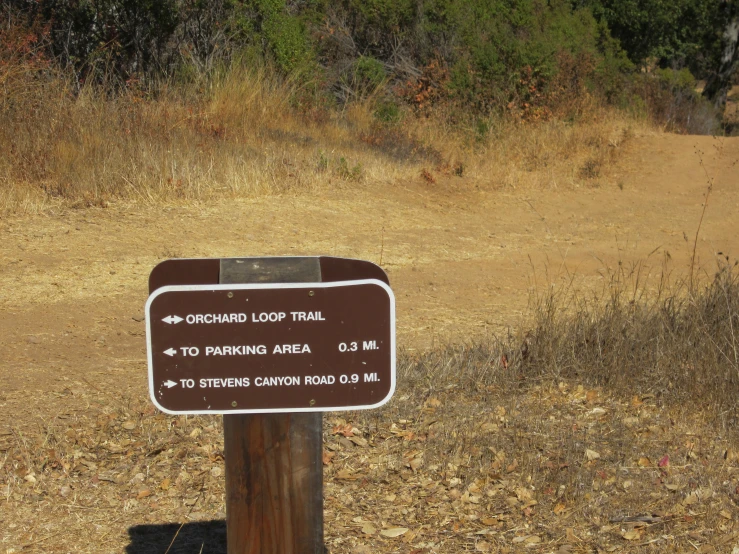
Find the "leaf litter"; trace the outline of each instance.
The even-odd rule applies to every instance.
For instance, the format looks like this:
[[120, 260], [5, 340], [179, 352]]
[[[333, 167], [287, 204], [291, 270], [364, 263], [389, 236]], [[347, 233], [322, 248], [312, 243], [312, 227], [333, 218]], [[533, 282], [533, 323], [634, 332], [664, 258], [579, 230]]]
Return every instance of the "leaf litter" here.
[[[330, 553], [585, 552], [724, 552], [739, 547], [739, 459], [734, 435], [720, 432], [699, 409], [680, 417], [651, 397], [623, 398], [573, 382], [528, 384], [513, 392], [484, 385], [455, 385], [453, 379], [429, 381], [416, 366], [416, 378], [400, 379], [396, 399], [377, 411], [324, 415], [324, 491], [326, 543]], [[37, 430], [5, 427], [0, 445], [0, 544], [5, 552], [96, 552], [90, 537], [104, 539], [112, 550], [124, 551], [129, 527], [149, 523], [183, 523], [224, 518], [224, 473], [221, 417], [213, 416], [169, 416], [155, 412], [145, 399], [121, 399], [116, 405], [91, 399], [88, 408], [39, 423]]]

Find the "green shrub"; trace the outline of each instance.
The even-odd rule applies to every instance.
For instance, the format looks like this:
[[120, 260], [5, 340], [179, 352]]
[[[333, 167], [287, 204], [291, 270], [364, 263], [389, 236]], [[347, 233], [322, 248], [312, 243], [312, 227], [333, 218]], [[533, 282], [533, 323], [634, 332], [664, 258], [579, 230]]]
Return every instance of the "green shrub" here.
[[361, 90], [367, 91], [371, 91], [381, 86], [386, 78], [386, 73], [382, 62], [370, 56], [360, 56], [356, 61], [354, 65], [354, 72], [353, 79], [355, 86]]
[[374, 117], [381, 122], [391, 124], [399, 122], [401, 118], [401, 112], [398, 104], [392, 101], [382, 100], [376, 106], [374, 112]]

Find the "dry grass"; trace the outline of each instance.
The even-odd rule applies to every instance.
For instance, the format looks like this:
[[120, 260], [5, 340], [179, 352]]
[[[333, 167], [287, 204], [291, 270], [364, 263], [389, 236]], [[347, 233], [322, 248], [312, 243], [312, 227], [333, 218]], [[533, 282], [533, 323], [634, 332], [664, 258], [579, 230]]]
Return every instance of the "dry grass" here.
[[356, 106], [345, 114], [325, 114], [317, 120], [289, 106], [297, 91], [292, 83], [275, 80], [263, 72], [233, 72], [214, 82], [208, 90], [183, 100], [181, 93], [163, 89], [152, 99], [134, 91], [111, 98], [90, 87], [73, 96], [59, 76], [20, 95], [16, 88], [2, 103], [0, 142], [0, 182], [2, 189], [0, 208], [6, 211], [38, 211], [59, 200], [76, 205], [101, 205], [119, 199], [147, 202], [206, 199], [216, 196], [280, 193], [294, 189], [304, 191], [326, 182], [368, 179], [393, 179], [416, 173], [403, 165], [370, 152], [358, 137], [362, 124], [362, 106]]
[[474, 392], [490, 389], [508, 394], [542, 383], [554, 386], [563, 381], [607, 389], [613, 394], [628, 399], [635, 394], [654, 398], [658, 405], [693, 413], [698, 410], [709, 416], [722, 432], [727, 433], [739, 423], [739, 408], [736, 403], [739, 380], [739, 261], [731, 263], [728, 257], [721, 257], [715, 274], [701, 283], [672, 278], [666, 268], [656, 275], [647, 275], [640, 263], [628, 269], [621, 266], [609, 275], [602, 290], [583, 292], [569, 286], [560, 287], [548, 286], [532, 295], [532, 323], [515, 334], [492, 337], [488, 342], [467, 346], [457, 346], [423, 355], [408, 365], [401, 380], [415, 393], [429, 396], [451, 387]]
[[515, 124], [503, 121], [493, 122], [490, 139], [485, 143], [471, 168], [472, 174], [492, 176], [492, 182], [502, 187], [566, 188], [581, 186], [597, 186], [607, 180], [610, 170], [618, 155], [620, 147], [637, 135], [650, 132], [650, 126], [644, 121], [634, 120], [614, 110], [591, 106], [576, 123], [556, 120], [530, 125]]
[[515, 357], [519, 362], [522, 374], [540, 378], [577, 378], [596, 386], [607, 386], [617, 390], [652, 395], [660, 402], [692, 410], [699, 406], [712, 413], [719, 428], [725, 431], [739, 423], [736, 394], [739, 389], [739, 276], [736, 271], [737, 262], [731, 264], [728, 257], [720, 259], [716, 273], [708, 283], [698, 285], [689, 280], [673, 280], [665, 271], [651, 279], [643, 274], [640, 264], [628, 269], [621, 267], [612, 275], [601, 294], [587, 297], [565, 290], [547, 295], [536, 303], [536, 326], [529, 332]]
[[302, 107], [298, 100], [307, 96], [296, 83], [278, 78], [263, 70], [234, 69], [200, 87], [159, 87], [155, 94], [135, 89], [114, 96], [91, 86], [75, 92], [63, 74], [11, 64], [0, 69], [0, 212], [39, 212], [61, 204], [74, 207], [103, 206], [114, 200], [149, 203], [203, 200], [231, 195], [243, 196], [303, 191], [326, 185], [339, 186], [354, 182], [387, 182], [424, 177], [431, 183], [441, 174], [460, 176], [488, 187], [589, 185], [604, 176], [621, 142], [645, 127], [614, 111], [594, 106], [585, 107], [578, 122], [519, 123], [501, 119], [488, 121], [485, 135], [444, 123], [442, 117], [421, 118], [408, 114], [396, 125], [380, 124], [374, 116], [374, 101], [371, 97], [338, 110], [316, 106]]

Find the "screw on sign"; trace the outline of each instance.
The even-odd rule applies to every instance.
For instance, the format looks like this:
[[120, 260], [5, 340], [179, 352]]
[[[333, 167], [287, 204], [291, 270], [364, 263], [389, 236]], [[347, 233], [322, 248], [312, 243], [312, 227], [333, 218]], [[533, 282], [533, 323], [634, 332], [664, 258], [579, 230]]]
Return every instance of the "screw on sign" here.
[[150, 295], [146, 308], [150, 395], [155, 405], [167, 413], [224, 414], [224, 445], [226, 464], [226, 502], [228, 553], [323, 554], [321, 411], [368, 409], [387, 403], [395, 389], [395, 301], [383, 270], [369, 262], [336, 258], [250, 258], [214, 260], [169, 260], [156, 267], [150, 277]]

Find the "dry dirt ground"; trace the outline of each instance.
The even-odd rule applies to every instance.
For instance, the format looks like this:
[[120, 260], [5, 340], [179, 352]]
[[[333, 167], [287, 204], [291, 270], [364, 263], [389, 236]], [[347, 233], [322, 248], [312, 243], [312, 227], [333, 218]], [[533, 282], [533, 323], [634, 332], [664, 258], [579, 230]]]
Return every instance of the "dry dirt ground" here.
[[[360, 184], [296, 195], [227, 200], [214, 205], [159, 207], [123, 206], [0, 219], [0, 552], [164, 552], [181, 523], [223, 518], [220, 429], [217, 418], [165, 418], [148, 407], [143, 313], [149, 270], [166, 258], [280, 255], [328, 255], [367, 259], [381, 264], [387, 271], [397, 299], [398, 345], [411, 353], [459, 341], [483, 340], [492, 333], [523, 325], [531, 290], [553, 285], [599, 288], [616, 265], [642, 261], [656, 273], [665, 261], [676, 275], [686, 274], [709, 180], [715, 180], [696, 249], [699, 269], [711, 273], [718, 253], [739, 257], [739, 140], [657, 134], [631, 139], [606, 177], [581, 184], [538, 190], [509, 188], [452, 177], [430, 184], [418, 182]], [[327, 540], [332, 552], [374, 552], [563, 551], [631, 550], [644, 532], [610, 522], [614, 542], [597, 543], [598, 527], [588, 522], [590, 538], [582, 536], [572, 521], [583, 515], [554, 500], [544, 517], [544, 502], [526, 488], [526, 476], [513, 467], [508, 477], [460, 487], [428, 458], [410, 474], [376, 481], [352, 477], [366, 463], [366, 474], [387, 470], [380, 439], [398, 437], [408, 419], [378, 424], [376, 436], [366, 429], [342, 431], [345, 415], [327, 415], [327, 441], [335, 447], [326, 467]], [[414, 497], [442, 494], [428, 483], [439, 485], [451, 504], [472, 506], [482, 512], [467, 519], [437, 510], [413, 527]], [[698, 525], [683, 543], [729, 553], [736, 544], [736, 505], [720, 506], [728, 527], [706, 539]], [[602, 391], [591, 395], [571, 383], [564, 391], [537, 392], [558, 397], [551, 410], [571, 410], [581, 400], [583, 414], [610, 402], [607, 411], [621, 408]], [[496, 497], [496, 490], [509, 490], [507, 506], [525, 523], [505, 523], [483, 499]], [[494, 424], [515, 424], [516, 408], [501, 402], [491, 405]], [[203, 524], [202, 532], [219, 535], [201, 551], [212, 553], [223, 529]], [[422, 449], [406, 436], [405, 461], [412, 461]], [[199, 552], [202, 544], [175, 543], [169, 552]], [[534, 532], [538, 512], [553, 530], [549, 533]], [[661, 538], [650, 549], [669, 552], [670, 540]], [[444, 397], [418, 410], [443, 410]], [[736, 460], [726, 468], [727, 483], [736, 478]], [[569, 524], [547, 519], [571, 513]], [[698, 494], [682, 512], [705, 499]], [[351, 453], [350, 445], [374, 451]], [[604, 473], [601, 482], [622, 477]], [[142, 540], [148, 531], [160, 537]], [[510, 459], [497, 465], [510, 470]], [[386, 501], [387, 512], [375, 505]]]

